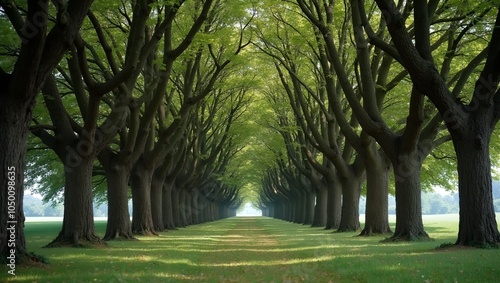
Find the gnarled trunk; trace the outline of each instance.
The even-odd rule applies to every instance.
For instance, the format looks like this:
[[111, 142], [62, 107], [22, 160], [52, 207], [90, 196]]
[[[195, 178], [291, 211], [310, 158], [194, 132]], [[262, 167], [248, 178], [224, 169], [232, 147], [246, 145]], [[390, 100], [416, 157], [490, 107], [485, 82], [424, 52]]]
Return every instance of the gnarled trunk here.
[[57, 247], [70, 245], [78, 247], [99, 244], [104, 244], [95, 233], [94, 226], [92, 195], [92, 173], [94, 156], [89, 156], [85, 157], [81, 156], [78, 161], [72, 164], [74, 166], [65, 165], [64, 210], [64, 215], [62, 228], [58, 236], [50, 243], [45, 247]]
[[327, 210], [327, 220], [325, 229], [338, 229], [341, 221], [342, 201], [342, 190], [340, 182], [336, 174], [331, 174], [331, 176], [327, 176], [328, 197]]
[[307, 199], [305, 196], [306, 196], [306, 192], [304, 191], [300, 191], [299, 190], [298, 195], [296, 202], [296, 208], [294, 218], [294, 222], [299, 224], [303, 224], [305, 221], [305, 207]]
[[175, 227], [180, 227], [178, 228], [185, 227], [185, 226], [182, 220], [181, 215], [181, 206], [180, 208], [181, 200], [181, 196], [180, 198], [181, 193], [179, 189], [175, 187], [172, 187], [172, 211], [174, 223]]
[[179, 207], [180, 225], [177, 226], [180, 227], [184, 227], [188, 226], [187, 217], [187, 199], [188, 199], [186, 191], [184, 189], [180, 189], [182, 190], [179, 190]]
[[165, 231], [164, 225], [163, 218], [163, 196], [162, 198], [164, 179], [164, 175], [159, 174], [155, 173], [152, 180], [151, 187], [151, 214], [155, 232]]
[[367, 180], [366, 184], [367, 186], [366, 199], [365, 222], [364, 228], [360, 234], [362, 236], [370, 236], [376, 234], [386, 234], [391, 233], [388, 218], [388, 186], [390, 170], [389, 161], [384, 159], [381, 157], [377, 157], [370, 160], [370, 163], [365, 165]]
[[312, 223], [311, 227], [324, 227], [326, 226], [327, 216], [327, 210], [328, 192], [326, 188], [322, 187], [316, 190], [316, 202], [315, 206], [313, 223]]
[[103, 239], [107, 241], [116, 239], [121, 240], [131, 240], [135, 239], [132, 234], [128, 202], [128, 192], [129, 170], [124, 166], [117, 165], [110, 170], [106, 170], [107, 189], [108, 209], [108, 218], [105, 236]]
[[425, 231], [423, 226], [421, 204], [420, 170], [422, 165], [421, 161], [416, 159], [414, 155], [400, 155], [396, 162], [393, 162], [395, 176], [396, 214], [396, 225], [394, 234], [389, 240], [397, 241], [402, 240], [411, 241], [415, 240], [428, 239], [429, 237]]
[[191, 203], [190, 207], [191, 215], [191, 220], [190, 224], [195, 225], [200, 223], [199, 217], [200, 215], [200, 208], [198, 204], [199, 191], [197, 189], [193, 189], [190, 193], [190, 197]]
[[359, 201], [361, 189], [362, 178], [357, 176], [352, 176], [352, 178], [346, 179], [342, 179], [342, 211], [341, 220], [339, 225], [338, 232], [356, 231], [360, 228], [359, 215]]
[[174, 216], [173, 211], [173, 190], [174, 182], [166, 180], [163, 185], [162, 201], [163, 205], [162, 207], [163, 219], [165, 229], [172, 230], [176, 229], [175, 228]]
[[151, 187], [153, 171], [145, 168], [138, 164], [134, 170], [130, 178], [132, 190], [133, 209], [132, 226], [132, 231], [134, 234], [147, 235], [157, 235], [153, 224], [151, 208]]
[[[24, 176], [24, 164], [26, 156], [26, 144], [29, 131], [27, 121], [31, 120], [31, 115], [25, 120], [19, 118], [19, 113], [26, 113], [24, 108], [11, 107], [15, 105], [5, 98], [2, 98], [0, 105], [0, 188], [0, 228], [0, 263], [4, 263], [5, 261], [9, 264], [21, 260], [28, 255], [24, 233], [24, 223], [25, 219], [23, 209], [23, 202], [24, 188], [23, 184]], [[11, 249], [15, 249], [15, 255], [10, 253]]]
[[457, 157], [459, 181], [460, 209], [460, 217], [458, 237], [456, 243], [457, 245], [474, 246], [497, 246], [500, 242], [500, 236], [494, 211], [492, 192], [491, 165], [489, 150], [490, 135], [488, 125], [482, 125], [484, 129], [476, 129], [477, 133], [472, 134], [467, 137], [462, 139], [454, 138], [453, 140]]
[[[314, 192], [307, 191], [305, 195], [305, 210], [304, 225], [310, 225], [313, 223], [314, 215], [315, 197], [316, 199]], [[269, 216], [272, 210], [273, 209], [269, 208], [267, 210], [267, 215], [264, 216]]]
[[185, 214], [186, 226], [192, 225], [193, 224], [192, 211], [192, 198], [191, 194], [187, 191], [185, 189], [184, 193], [185, 197], [184, 202], [184, 208]]

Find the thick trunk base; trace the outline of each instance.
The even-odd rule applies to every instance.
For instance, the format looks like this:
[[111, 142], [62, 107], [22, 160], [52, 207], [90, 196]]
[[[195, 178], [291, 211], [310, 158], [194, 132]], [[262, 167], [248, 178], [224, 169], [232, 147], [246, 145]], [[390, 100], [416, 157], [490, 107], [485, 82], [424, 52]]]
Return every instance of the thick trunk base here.
[[393, 236], [385, 240], [386, 242], [403, 241], [427, 241], [432, 240], [425, 231], [423, 226], [421, 204], [420, 170], [423, 161], [416, 153], [411, 155], [401, 155], [396, 163], [393, 163], [396, 182], [396, 225], [395, 232]]
[[342, 180], [342, 193], [343, 191], [342, 212], [341, 221], [337, 230], [337, 232], [349, 232], [356, 231], [360, 229], [359, 215], [359, 201], [361, 189], [361, 177], [354, 177]]
[[45, 247], [103, 247], [108, 245], [95, 234], [94, 225], [92, 197], [92, 185], [91, 181], [94, 156], [90, 156], [73, 166], [65, 166], [64, 212], [64, 217], [61, 231], [57, 237]]
[[359, 236], [370, 236], [391, 234], [392, 232], [389, 225], [388, 216], [388, 188], [390, 164], [388, 160], [382, 156], [378, 152], [374, 152], [374, 157], [367, 160], [367, 165], [365, 166], [367, 179], [366, 207], [365, 220], [365, 225]]
[[119, 240], [137, 240], [132, 234], [129, 211], [128, 210], [128, 185], [129, 175], [127, 169], [123, 166], [115, 166], [116, 170], [110, 170], [106, 174], [108, 186], [108, 220], [105, 234], [103, 238], [104, 241]]
[[331, 176], [328, 176], [327, 180], [328, 192], [327, 214], [327, 218], [325, 230], [329, 230], [338, 229], [341, 221], [342, 209], [342, 190], [341, 185], [336, 173], [331, 173]]
[[[500, 234], [494, 210], [492, 190], [491, 165], [489, 150], [490, 136], [486, 134], [488, 131], [484, 129], [468, 138], [460, 139], [454, 138], [455, 150], [457, 154], [459, 183], [459, 191], [460, 199], [459, 203], [460, 211], [460, 216], [458, 237], [455, 245], [478, 247], [485, 248], [494, 247], [498, 247], [500, 243]], [[472, 129], [480, 129], [485, 126], [482, 124], [470, 128]]]
[[401, 231], [400, 233], [396, 233], [392, 236], [381, 241], [384, 242], [388, 242], [386, 243], [393, 242], [414, 241], [434, 241], [434, 239], [429, 237], [429, 235], [422, 229], [419, 230], [421, 231]]
[[313, 222], [310, 227], [325, 227], [327, 219], [326, 220], [327, 214], [327, 202], [328, 194], [326, 189], [325, 188], [321, 188], [316, 191], [316, 203], [314, 213], [314, 217]]
[[151, 188], [153, 172], [140, 166], [134, 170], [134, 173], [131, 177], [133, 207], [132, 230], [133, 235], [146, 235], [144, 236], [158, 235], [155, 230], [153, 222], [151, 207]]
[[86, 235], [81, 235], [76, 231], [70, 236], [65, 236], [62, 232], [50, 243], [45, 246], [45, 248], [71, 247], [84, 248], [94, 248], [98, 247], [99, 248], [108, 246], [106, 242], [102, 241], [98, 236], [94, 234]]

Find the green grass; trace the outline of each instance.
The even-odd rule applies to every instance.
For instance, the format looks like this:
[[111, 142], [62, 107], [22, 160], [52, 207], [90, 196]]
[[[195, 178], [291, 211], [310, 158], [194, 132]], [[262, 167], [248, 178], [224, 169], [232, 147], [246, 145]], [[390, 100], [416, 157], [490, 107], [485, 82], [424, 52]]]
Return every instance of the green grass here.
[[[56, 236], [61, 224], [56, 222], [25, 223], [29, 250], [47, 257], [51, 264], [46, 267], [18, 267], [15, 278], [3, 271], [0, 275], [0, 282], [4, 277], [10, 282], [498, 282], [500, 278], [500, 250], [463, 249], [448, 251], [435, 251], [436, 246], [455, 241], [458, 223], [453, 219], [435, 218], [425, 219], [426, 230], [436, 241], [428, 242], [381, 244], [382, 237], [361, 238], [355, 233], [337, 233], [267, 218], [234, 218], [163, 233], [158, 237], [140, 237], [140, 241], [133, 242], [119, 241], [110, 242], [110, 248], [90, 249], [57, 248], [53, 249], [41, 248]], [[96, 229], [101, 236], [105, 228], [105, 222], [96, 222]]]

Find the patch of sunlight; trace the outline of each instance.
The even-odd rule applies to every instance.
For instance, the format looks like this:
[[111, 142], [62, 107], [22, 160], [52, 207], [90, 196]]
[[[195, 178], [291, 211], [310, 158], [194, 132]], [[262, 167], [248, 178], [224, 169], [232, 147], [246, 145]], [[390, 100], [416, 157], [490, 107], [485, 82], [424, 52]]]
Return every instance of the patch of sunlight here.
[[319, 245], [321, 246], [304, 247], [282, 248], [276, 248], [266, 249], [264, 248], [260, 249], [256, 248], [231, 248], [215, 249], [217, 250], [211, 249], [195, 249], [190, 246], [185, 246], [186, 248], [180, 246], [176, 248], [167, 248], [166, 250], [170, 251], [191, 252], [213, 253], [228, 252], [254, 252], [263, 253], [267, 252], [269, 253], [292, 252], [305, 251], [314, 250], [318, 250], [318, 249], [322, 250], [338, 248], [357, 248], [361, 246], [334, 245]]
[[289, 265], [305, 263], [313, 263], [326, 261], [330, 261], [336, 258], [337, 256], [332, 255], [324, 256], [320, 256], [311, 258], [291, 259], [276, 260], [266, 261], [246, 261], [240, 262], [218, 263], [207, 263], [195, 264], [196, 266], [209, 267], [228, 267], [251, 266], [261, 266], [284, 265]]
[[400, 272], [403, 268], [400, 263], [396, 264], [388, 265], [377, 266], [377, 269], [386, 271], [395, 272], [393, 271]]
[[157, 261], [167, 264], [183, 264], [193, 266], [198, 265], [187, 259], [162, 259], [156, 258]]
[[216, 241], [218, 240], [213, 238], [215, 238], [215, 236], [207, 237], [201, 237], [183, 236], [174, 236], [170, 237], [165, 237], [161, 239], [164, 240], [171, 241], [169, 240], [179, 241], [180, 239], [184, 240], [201, 241]]
[[195, 281], [206, 280], [206, 277], [202, 276], [198, 276], [181, 274], [163, 273], [159, 273], [154, 275], [160, 278], [171, 279], [176, 279], [186, 280]]
[[94, 256], [83, 253], [84, 254], [69, 254], [55, 255], [51, 255], [50, 257], [51, 261], [53, 259], [66, 261], [73, 260], [88, 259], [92, 259], [96, 258], [97, 259], [101, 258], [101, 256]]
[[145, 262], [154, 260], [156, 258], [154, 258], [150, 256], [144, 255], [140, 255], [133, 258], [138, 261], [143, 261]]
[[8, 280], [14, 282], [16, 281], [23, 282], [38, 282], [41, 280], [41, 276], [35, 275], [31, 275], [19, 274], [19, 272], [16, 272], [16, 276], [13, 276]]

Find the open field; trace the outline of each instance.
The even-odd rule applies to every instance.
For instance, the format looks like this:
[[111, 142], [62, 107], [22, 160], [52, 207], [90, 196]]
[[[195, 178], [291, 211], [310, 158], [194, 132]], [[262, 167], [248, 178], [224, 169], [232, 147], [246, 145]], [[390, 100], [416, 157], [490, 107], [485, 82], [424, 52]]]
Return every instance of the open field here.
[[[29, 250], [47, 257], [51, 264], [46, 267], [18, 267], [15, 277], [8, 276], [4, 267], [0, 276], [10, 282], [497, 282], [500, 278], [500, 250], [463, 249], [450, 251], [436, 251], [434, 247], [456, 240], [457, 222], [453, 216], [425, 217], [426, 231], [436, 240], [431, 242], [401, 243], [382, 244], [378, 242], [384, 237], [360, 238], [354, 233], [337, 233], [262, 217], [239, 217], [163, 233], [158, 237], [140, 237], [140, 241], [132, 242], [119, 241], [111, 242], [109, 248], [91, 249], [78, 249], [66, 248], [46, 249], [41, 247], [54, 238], [60, 228], [60, 222], [30, 222], [25, 225]], [[95, 224], [100, 235], [104, 233], [105, 222], [101, 221]]]

